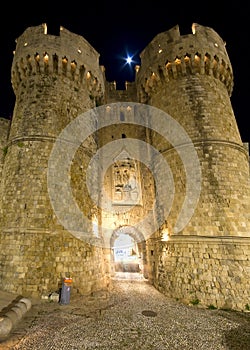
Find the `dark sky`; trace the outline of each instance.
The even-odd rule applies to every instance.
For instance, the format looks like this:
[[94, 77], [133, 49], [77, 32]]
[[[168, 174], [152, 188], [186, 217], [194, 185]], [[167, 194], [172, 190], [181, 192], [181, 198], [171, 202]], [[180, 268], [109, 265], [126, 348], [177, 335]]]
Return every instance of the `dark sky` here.
[[213, 1], [203, 2], [188, 1], [184, 2], [178, 1], [165, 2], [161, 1], [119, 1], [115, 3], [91, 1], [58, 2], [48, 1], [26, 3], [28, 2], [5, 3], [5, 10], [1, 10], [0, 35], [1, 50], [0, 79], [0, 116], [9, 118], [12, 113], [15, 100], [10, 81], [10, 74], [13, 55], [15, 48], [15, 39], [21, 35], [27, 27], [40, 25], [47, 22], [48, 34], [58, 34], [60, 26], [84, 37], [100, 54], [100, 64], [104, 65], [106, 70], [106, 77], [108, 81], [116, 80], [118, 84], [126, 80], [134, 80], [134, 70], [125, 65], [123, 58], [127, 52], [135, 55], [134, 60], [140, 65], [139, 54], [158, 33], [166, 31], [178, 24], [182, 35], [191, 33], [191, 27], [194, 22], [214, 29], [226, 43], [227, 51], [233, 67], [234, 77], [234, 88], [231, 99], [232, 104], [243, 142], [250, 142], [248, 103], [250, 99], [250, 73], [248, 60], [250, 56], [250, 12], [245, 1]]

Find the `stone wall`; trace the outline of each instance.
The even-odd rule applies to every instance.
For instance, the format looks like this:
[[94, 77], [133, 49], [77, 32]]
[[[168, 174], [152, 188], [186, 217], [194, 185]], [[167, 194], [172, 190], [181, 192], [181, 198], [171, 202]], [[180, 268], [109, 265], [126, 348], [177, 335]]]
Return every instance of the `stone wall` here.
[[[178, 26], [157, 35], [141, 54], [142, 62], [136, 78], [140, 102], [159, 108], [176, 121], [179, 129], [184, 128], [189, 138], [189, 142], [181, 142], [177, 133], [174, 145], [155, 132], [151, 133], [152, 143], [163, 155], [173, 173], [175, 195], [170, 214], [167, 220], [165, 230], [168, 234], [168, 241], [163, 243], [161, 239], [164, 233], [163, 228], [154, 236], [147, 241], [149, 268], [149, 278], [159, 290], [169, 296], [177, 298], [188, 303], [196, 299], [204, 305], [213, 305], [218, 307], [244, 310], [249, 301], [248, 287], [249, 275], [250, 203], [249, 156], [245, 146], [242, 142], [230, 100], [233, 86], [233, 77], [231, 65], [222, 39], [210, 28], [196, 25], [193, 34], [180, 36]], [[186, 225], [181, 230], [173, 231], [185, 200], [196, 190], [188, 188], [187, 179], [194, 177], [200, 171], [201, 177], [197, 184], [200, 192], [197, 204], [192, 204], [194, 211]], [[199, 160], [199, 165], [192, 169], [195, 163], [189, 162], [185, 166], [180, 151], [186, 149], [186, 156], [189, 149], [195, 150]], [[160, 191], [172, 191], [163, 186]]]
[[[194, 214], [186, 226], [179, 234], [189, 235], [234, 236], [249, 236], [250, 228], [250, 192], [248, 155], [241, 139], [231, 104], [230, 97], [232, 91], [233, 81], [231, 65], [223, 42], [213, 30], [196, 25], [196, 30], [193, 34], [181, 36], [177, 27], [156, 36], [143, 52], [141, 67], [137, 74], [137, 84], [141, 84], [139, 95], [146, 99], [148, 104], [158, 108], [174, 119], [181, 131], [182, 127], [190, 139], [184, 145], [176, 133], [175, 145], [171, 145], [169, 141], [159, 137], [156, 133], [152, 133], [152, 143], [164, 156], [171, 168], [175, 181], [175, 198], [172, 208], [171, 215], [168, 219], [170, 229], [174, 227], [179, 213], [185, 199], [189, 195], [187, 185], [187, 179], [200, 172], [200, 184], [197, 180], [197, 187], [201, 186], [199, 199]], [[196, 169], [192, 169], [192, 162], [184, 168], [180, 156], [179, 150], [193, 148], [196, 152], [199, 159]]]
[[7, 142], [10, 125], [10, 120], [4, 118], [0, 118], [0, 153], [1, 151], [0, 158], [0, 179], [1, 181], [2, 173], [2, 168], [4, 161], [5, 156], [7, 153]]
[[[0, 119], [0, 145], [2, 149], [8, 148], [1, 157], [0, 170], [2, 174], [1, 191], [0, 288], [27, 296], [47, 294], [59, 288], [64, 276], [69, 275], [73, 278], [73, 291], [86, 294], [108, 287], [112, 263], [111, 247], [120, 231], [129, 234], [137, 241], [142, 257], [144, 275], [163, 293], [187, 303], [199, 303], [205, 306], [243, 310], [249, 302], [248, 283], [250, 276], [250, 189], [248, 148], [242, 142], [230, 100], [233, 88], [233, 72], [224, 41], [213, 29], [194, 24], [192, 34], [181, 36], [178, 26], [157, 35], [141, 53], [141, 66], [136, 66], [136, 82], [126, 83], [126, 90], [116, 90], [115, 82], [105, 82], [104, 67], [99, 66], [99, 53], [83, 38], [61, 27], [58, 36], [47, 34], [47, 25], [28, 28], [18, 39], [11, 72], [12, 85], [16, 96], [16, 104], [9, 134], [7, 130], [9, 123]], [[132, 198], [119, 202], [120, 189], [124, 190], [126, 184], [114, 181], [116, 175], [114, 167], [135, 172], [140, 196], [137, 204]], [[86, 176], [89, 164], [98, 151], [111, 144], [108, 161], [112, 161], [106, 169], [105, 157], [93, 166], [90, 179], [98, 204], [88, 191]], [[157, 113], [174, 119], [162, 129], [160, 124], [154, 131], [154, 116], [149, 108], [146, 112], [141, 105], [150, 107]], [[124, 141], [138, 139], [148, 147], [129, 150]], [[173, 196], [173, 202], [165, 221], [161, 223], [165, 201]], [[154, 175], [161, 171], [161, 161], [168, 166], [162, 180], [157, 182]], [[89, 136], [79, 142], [79, 138], [86, 130], [91, 131]], [[57, 145], [60, 149], [51, 163], [51, 156]], [[96, 114], [98, 105], [103, 108], [101, 118]], [[109, 114], [113, 103], [118, 103], [113, 114]], [[189, 200], [197, 190], [198, 195], [195, 202]], [[143, 152], [150, 156], [144, 164]], [[92, 119], [87, 116], [88, 111], [94, 111]], [[105, 237], [105, 225], [111, 233]], [[137, 158], [133, 159], [133, 150], [137, 151]], [[110, 207], [110, 211], [102, 210], [102, 206]], [[152, 226], [156, 231], [150, 237]], [[51, 192], [56, 195], [51, 202]], [[63, 168], [66, 159], [68, 167]], [[156, 158], [153, 148], [158, 151]], [[139, 119], [134, 117], [139, 111]], [[159, 194], [164, 194], [162, 201]]]
[[91, 216], [93, 205], [91, 199], [85, 196], [84, 172], [96, 148], [95, 140], [91, 137], [79, 144], [79, 151], [72, 157], [69, 177], [71, 178], [72, 192], [89, 219], [88, 223], [82, 228], [82, 237], [75, 236], [61, 218], [74, 217], [73, 209], [64, 197], [56, 211], [52, 204], [49, 189], [67, 193], [67, 184], [60, 182], [61, 177], [49, 188], [48, 170], [54, 171], [54, 176], [60, 175], [61, 165], [68, 156], [67, 148], [72, 142], [72, 134], [62, 140], [62, 150], [58, 154], [52, 165], [49, 161], [56, 142], [61, 133], [73, 120], [86, 111], [94, 107], [98, 100], [102, 100], [104, 93], [103, 72], [98, 63], [99, 54], [82, 38], [62, 28], [60, 30], [60, 36], [48, 35], [46, 25], [28, 28], [18, 39], [12, 66], [12, 83], [16, 98], [15, 108], [8, 141], [8, 151], [4, 159], [3, 180], [2, 184], [3, 192], [1, 203], [1, 251], [0, 255], [1, 267], [1, 288], [7, 291], [28, 295], [40, 295], [57, 289], [66, 273], [73, 278], [73, 289], [83, 294], [107, 287], [109, 276], [106, 252], [100, 246], [92, 245], [84, 237], [92, 234]]
[[103, 249], [96, 247], [76, 238], [71, 234], [64, 230], [57, 230], [54, 232], [48, 230], [25, 228], [26, 229], [4, 231], [1, 235], [1, 268], [0, 277], [1, 283], [0, 288], [3, 290], [22, 294], [20, 295], [38, 297], [59, 291], [64, 277], [72, 277], [73, 281], [72, 289], [72, 293], [79, 293], [82, 295], [87, 295], [98, 290], [108, 287], [109, 282], [108, 257]]
[[154, 259], [156, 268], [153, 280], [154, 285], [162, 292], [168, 296], [189, 304], [196, 303], [207, 307], [212, 306], [217, 308], [232, 309], [246, 311], [246, 305], [249, 304], [249, 272], [250, 250], [250, 239], [226, 238], [207, 238], [187, 237], [179, 239], [175, 238], [171, 239], [167, 242], [158, 241]]

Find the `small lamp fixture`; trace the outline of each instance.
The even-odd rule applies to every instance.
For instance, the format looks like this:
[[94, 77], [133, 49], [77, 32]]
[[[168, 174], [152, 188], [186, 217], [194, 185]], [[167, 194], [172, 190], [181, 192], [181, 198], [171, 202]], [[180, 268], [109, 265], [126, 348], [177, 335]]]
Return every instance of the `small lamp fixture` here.
[[167, 227], [163, 229], [162, 232], [161, 241], [163, 241], [164, 242], [169, 240], [169, 232]]

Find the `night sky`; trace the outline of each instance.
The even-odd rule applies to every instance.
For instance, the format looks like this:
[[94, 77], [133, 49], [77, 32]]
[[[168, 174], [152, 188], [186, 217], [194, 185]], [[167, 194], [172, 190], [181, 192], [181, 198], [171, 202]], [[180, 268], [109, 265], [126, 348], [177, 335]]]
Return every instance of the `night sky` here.
[[[181, 35], [191, 34], [192, 23], [196, 23], [213, 28], [226, 43], [226, 48], [234, 71], [234, 87], [231, 99], [232, 104], [243, 142], [250, 142], [248, 103], [250, 99], [250, 72], [248, 59], [250, 58], [250, 11], [247, 7], [246, 2], [229, 1], [206, 2], [198, 1], [175, 2], [153, 1], [131, 1], [118, 2], [111, 4], [106, 1], [99, 3], [93, 1], [71, 2], [33, 2], [5, 3], [5, 9], [1, 11], [0, 33], [1, 45], [0, 84], [0, 117], [8, 118], [12, 115], [15, 99], [10, 80], [12, 59], [15, 48], [15, 41], [28, 27], [40, 25], [45, 22], [48, 27], [48, 34], [57, 35], [61, 26], [76, 34], [83, 36], [100, 54], [100, 64], [105, 66], [107, 81], [117, 80], [118, 88], [126, 81], [134, 81], [134, 64], [141, 64], [139, 55], [143, 50], [157, 34], [168, 30], [178, 24], [180, 28]], [[134, 62], [131, 67], [125, 64], [124, 58], [128, 54], [133, 55]]]

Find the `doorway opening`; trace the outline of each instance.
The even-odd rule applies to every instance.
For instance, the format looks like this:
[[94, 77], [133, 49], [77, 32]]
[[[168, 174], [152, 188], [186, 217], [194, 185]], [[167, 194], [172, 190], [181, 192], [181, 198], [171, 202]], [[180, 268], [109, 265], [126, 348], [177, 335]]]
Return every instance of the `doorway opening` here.
[[138, 247], [135, 241], [134, 240], [130, 235], [126, 234], [120, 234], [114, 243], [113, 252], [114, 258], [115, 272], [141, 272], [140, 260], [141, 258], [138, 251]]
[[144, 268], [146, 252], [145, 251], [145, 242], [142, 238], [142, 235], [137, 232], [133, 227], [128, 226], [124, 226], [114, 231], [114, 232], [111, 238], [111, 245], [113, 268], [113, 275], [115, 278], [144, 279]]

